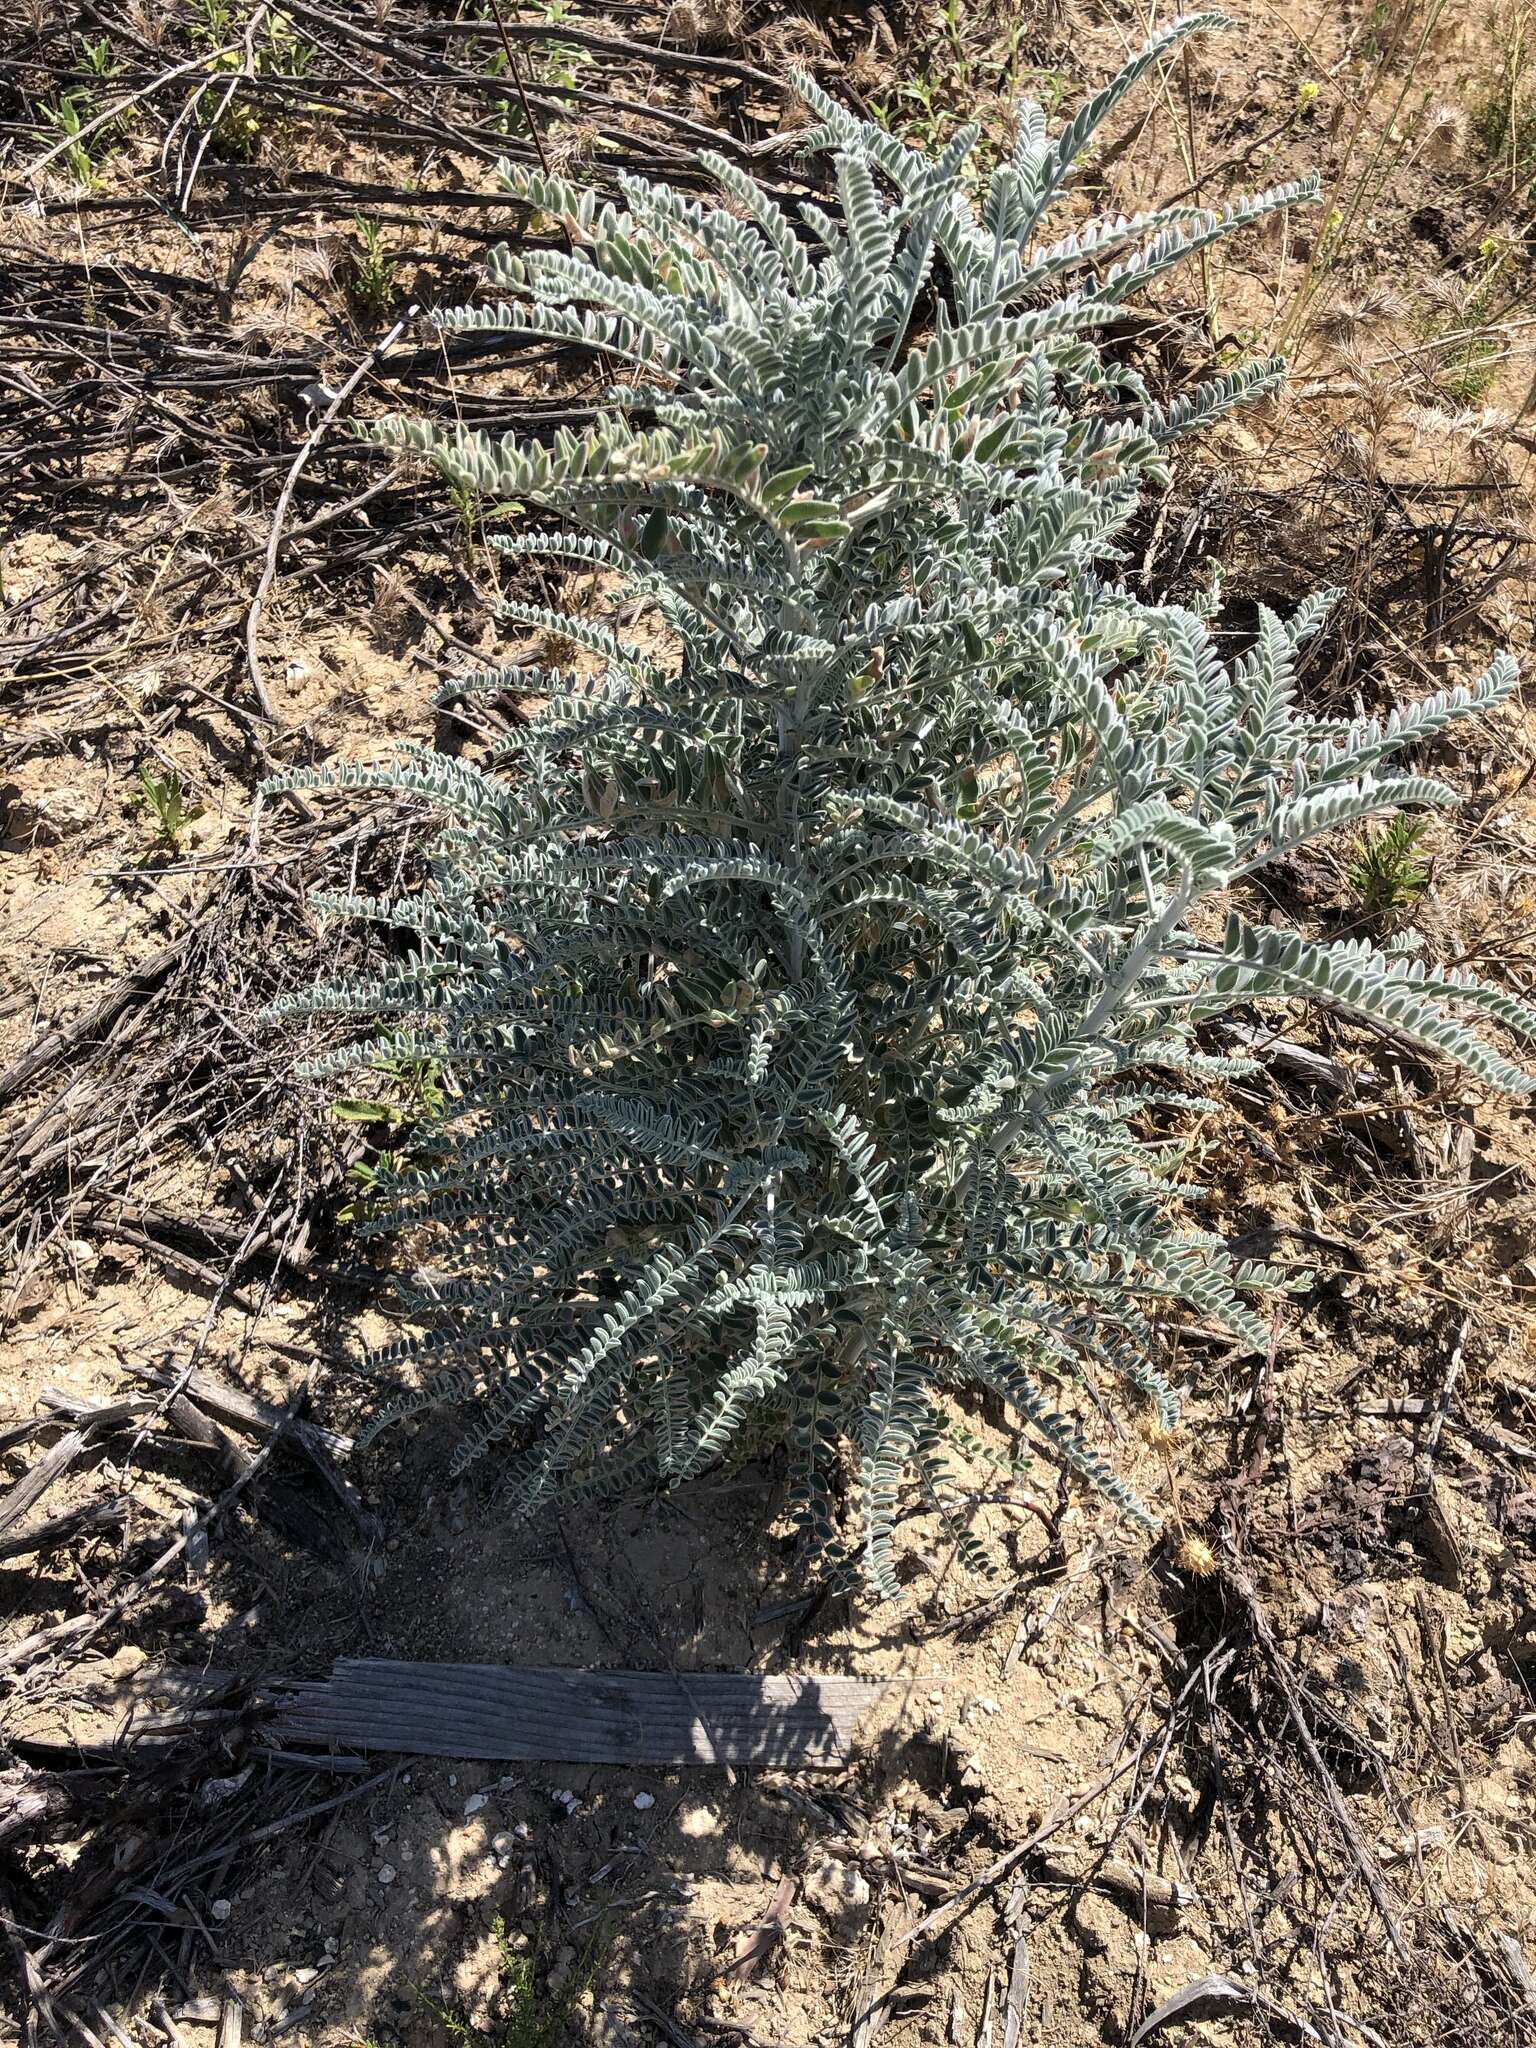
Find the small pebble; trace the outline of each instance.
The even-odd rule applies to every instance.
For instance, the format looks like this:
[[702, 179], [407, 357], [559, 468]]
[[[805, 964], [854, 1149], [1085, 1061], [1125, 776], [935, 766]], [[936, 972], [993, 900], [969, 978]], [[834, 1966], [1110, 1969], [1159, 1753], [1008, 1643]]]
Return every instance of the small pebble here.
[[634, 1797], [633, 1803], [635, 1808], [642, 1811], [652, 1808], [655, 1804], [654, 1796], [647, 1792], [641, 1792]]
[[395, 1868], [392, 1864], [386, 1863], [380, 1866], [376, 1874], [378, 1883], [382, 1886], [387, 1886], [393, 1883], [397, 1874]]
[[477, 1792], [470, 1795], [464, 1804], [463, 1810], [466, 1817], [470, 1816], [482, 1810], [488, 1803], [488, 1796], [482, 1792]]
[[502, 1832], [493, 1837], [491, 1847], [494, 1854], [502, 1862], [509, 1860], [514, 1850], [514, 1838], [510, 1833]]
[[221, 1898], [213, 1901], [210, 1907], [210, 1914], [214, 1921], [221, 1923], [228, 1921], [232, 1912], [232, 1907], [229, 1900]]

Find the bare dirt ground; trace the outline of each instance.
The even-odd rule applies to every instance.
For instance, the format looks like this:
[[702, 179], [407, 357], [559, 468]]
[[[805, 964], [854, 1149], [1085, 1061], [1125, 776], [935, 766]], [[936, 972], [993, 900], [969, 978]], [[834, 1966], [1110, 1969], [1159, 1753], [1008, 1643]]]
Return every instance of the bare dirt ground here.
[[[344, 1499], [287, 1431], [211, 1422], [186, 1370], [343, 1432], [368, 1412], [363, 1354], [393, 1331], [388, 1248], [358, 1242], [345, 1218], [380, 1136], [289, 1075], [292, 1048], [255, 1012], [355, 945], [308, 908], [318, 886], [409, 878], [424, 815], [252, 804], [272, 765], [367, 754], [399, 736], [474, 750], [483, 736], [432, 709], [438, 679], [497, 646], [497, 570], [470, 509], [347, 440], [347, 419], [397, 408], [538, 429], [586, 415], [589, 373], [526, 347], [423, 339], [407, 309], [464, 299], [485, 243], [524, 227], [493, 184], [500, 150], [608, 173], [622, 163], [681, 179], [706, 129], [778, 176], [792, 62], [922, 143], [973, 116], [997, 148], [1014, 88], [1074, 107], [1153, 23], [1139, 6], [563, 6], [478, 13], [435, 6], [16, 6], [0, 7], [0, 458], [7, 491], [0, 696], [0, 1243], [0, 1807], [1, 2025], [23, 2040], [226, 2042], [236, 1999], [247, 2039], [339, 2043], [936, 2043], [1073, 2048], [1156, 2039], [1482, 2045], [1536, 2039], [1536, 1237], [1530, 1112], [1315, 1010], [1271, 1018], [1263, 1076], [1235, 1085], [1198, 1136], [1218, 1228], [1313, 1275], [1258, 1361], [1189, 1325], [1167, 1331], [1188, 1418], [1164, 1443], [1094, 1423], [1171, 1525], [1153, 1549], [1053, 1482], [998, 1479], [999, 1416], [978, 1409], [971, 1514], [1000, 1576], [973, 1578], [932, 1515], [905, 1521], [900, 1608], [809, 1597], [776, 1516], [781, 1474], [760, 1468], [674, 1498], [510, 1528], [493, 1488], [450, 1483], [444, 1442], [410, 1428], [336, 1464], [359, 1492]], [[1475, 670], [1495, 643], [1529, 654], [1536, 105], [1531, 16], [1459, 0], [1236, 4], [1232, 34], [1200, 42], [1138, 94], [1084, 178], [1084, 208], [1226, 198], [1319, 168], [1326, 196], [1182, 274], [1114, 338], [1163, 389], [1276, 345], [1293, 358], [1289, 390], [1188, 449], [1171, 492], [1146, 509], [1127, 574], [1178, 595], [1222, 572], [1227, 632], [1327, 581], [1347, 595], [1307, 680], [1320, 702], [1374, 710]], [[264, 1676], [318, 1674], [338, 1655], [878, 1675], [890, 1683], [848, 1770], [830, 1777], [406, 1763], [357, 1773], [273, 1755], [250, 1703]], [[1536, 957], [1536, 728], [1524, 705], [1432, 754], [1467, 800], [1394, 875], [1437, 955], [1529, 991]], [[1354, 845], [1273, 877], [1271, 914], [1338, 932], [1386, 916]], [[4, 1510], [75, 1421], [83, 1435], [44, 1493]], [[176, 1681], [189, 1670], [218, 1674], [196, 1719]], [[732, 1966], [779, 1901], [761, 1961]]]

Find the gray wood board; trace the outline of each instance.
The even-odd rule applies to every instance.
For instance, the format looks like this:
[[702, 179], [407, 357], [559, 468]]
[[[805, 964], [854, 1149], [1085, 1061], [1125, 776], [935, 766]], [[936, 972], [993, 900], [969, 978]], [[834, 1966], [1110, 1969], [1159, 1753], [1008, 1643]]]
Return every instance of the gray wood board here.
[[846, 1761], [854, 1723], [884, 1690], [884, 1681], [830, 1676], [763, 1677], [747, 1674], [647, 1672], [358, 1660], [338, 1660], [328, 1681], [285, 1683], [268, 1736], [276, 1742], [494, 1761], [831, 1768]]

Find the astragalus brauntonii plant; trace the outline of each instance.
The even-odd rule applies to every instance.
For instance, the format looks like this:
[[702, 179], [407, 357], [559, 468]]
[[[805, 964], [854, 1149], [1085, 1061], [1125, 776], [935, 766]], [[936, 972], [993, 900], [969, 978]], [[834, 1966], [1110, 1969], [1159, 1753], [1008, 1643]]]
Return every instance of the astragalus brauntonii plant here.
[[[331, 899], [337, 915], [380, 919], [409, 936], [405, 959], [376, 980], [311, 990], [285, 1007], [363, 1016], [375, 1028], [346, 1061], [434, 1061], [446, 1097], [414, 1165], [379, 1176], [366, 1228], [418, 1232], [431, 1273], [410, 1295], [433, 1329], [380, 1355], [409, 1385], [380, 1418], [469, 1403], [460, 1465], [504, 1442], [523, 1511], [565, 1493], [676, 1482], [787, 1441], [793, 1510], [822, 1547], [856, 1536], [875, 1587], [893, 1589], [891, 1522], [903, 1474], [935, 1475], [951, 1389], [992, 1389], [1029, 1435], [1140, 1521], [1148, 1512], [1058, 1409], [1054, 1388], [1088, 1369], [1122, 1379], [1168, 1423], [1174, 1403], [1156, 1365], [1155, 1321], [1177, 1303], [1261, 1346], [1268, 1327], [1250, 1299], [1279, 1280], [1186, 1221], [1168, 1116], [1234, 1064], [1197, 1048], [1195, 1026], [1256, 997], [1312, 998], [1410, 1035], [1500, 1089], [1526, 1079], [1478, 1033], [1480, 1019], [1536, 1032], [1536, 1014], [1502, 993], [1404, 957], [1213, 915], [1209, 900], [1290, 847], [1367, 814], [1449, 799], [1440, 782], [1381, 773], [1389, 758], [1514, 689], [1513, 663], [1378, 722], [1317, 720], [1295, 702], [1296, 652], [1328, 610], [1316, 597], [1225, 664], [1198, 612], [1140, 601], [1117, 577], [1116, 540], [1172, 439], [1277, 379], [1277, 360], [1241, 368], [1162, 408], [1097, 339], [1127, 297], [1186, 255], [1301, 197], [1294, 185], [1219, 214], [1179, 207], [1050, 233], [1046, 218], [1097, 124], [1148, 68], [1208, 15], [1170, 27], [1056, 136], [1026, 103], [1014, 152], [973, 204], [963, 178], [973, 130], [929, 161], [802, 85], [818, 124], [801, 140], [834, 164], [838, 209], [782, 206], [724, 160], [707, 159], [719, 205], [626, 179], [619, 205], [527, 171], [506, 178], [565, 246], [494, 254], [494, 302], [445, 316], [449, 327], [503, 327], [590, 348], [628, 377], [591, 431], [538, 446], [391, 419], [376, 431], [490, 500], [541, 504], [561, 522], [504, 546], [612, 573], [609, 621], [508, 604], [509, 621], [578, 650], [573, 669], [523, 664], [456, 679], [455, 692], [514, 692], [542, 707], [490, 768], [402, 747], [385, 765], [289, 775], [281, 785], [412, 792], [441, 811], [429, 882], [406, 900]], [[856, 1467], [858, 1515], [841, 1516], [842, 1479]]]

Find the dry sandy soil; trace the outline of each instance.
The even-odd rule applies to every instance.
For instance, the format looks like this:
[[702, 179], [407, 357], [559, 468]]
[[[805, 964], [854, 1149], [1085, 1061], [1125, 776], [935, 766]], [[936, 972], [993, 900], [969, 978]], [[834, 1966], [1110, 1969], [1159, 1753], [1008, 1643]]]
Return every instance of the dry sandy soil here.
[[[15, 7], [4, 20], [0, 451], [8, 492], [0, 742], [0, 1103], [10, 1184], [0, 1189], [0, 1489], [32, 1472], [64, 1424], [28, 1429], [47, 1388], [78, 1405], [153, 1394], [120, 1428], [100, 1424], [20, 1525], [99, 1508], [0, 1571], [0, 1900], [15, 1970], [0, 1976], [0, 2035], [210, 2044], [239, 1999], [247, 2038], [339, 2043], [937, 2043], [1086, 2048], [1156, 2039], [1482, 2045], [1536, 2039], [1536, 1395], [1536, 1153], [1527, 1110], [1317, 1012], [1280, 1015], [1264, 1066], [1199, 1132], [1218, 1228], [1313, 1275], [1256, 1361], [1196, 1327], [1168, 1331], [1187, 1424], [1162, 1444], [1095, 1422], [1172, 1529], [1153, 1549], [1050, 1479], [998, 1480], [999, 1416], [977, 1410], [973, 1515], [999, 1576], [973, 1578], [931, 1515], [903, 1521], [901, 1605], [806, 1599], [768, 1467], [676, 1497], [510, 1528], [485, 1485], [450, 1482], [444, 1442], [411, 1428], [344, 1462], [363, 1504], [350, 1512], [287, 1442], [214, 1431], [141, 1377], [190, 1367], [344, 1432], [368, 1410], [363, 1354], [395, 1330], [386, 1249], [358, 1245], [344, 1215], [370, 1135], [287, 1075], [288, 1050], [254, 1013], [346, 945], [307, 908], [321, 881], [409, 877], [422, 816], [252, 807], [272, 764], [371, 754], [389, 737], [477, 745], [431, 704], [441, 674], [496, 647], [497, 569], [458, 507], [344, 442], [342, 418], [401, 406], [538, 427], [587, 404], [577, 365], [420, 344], [404, 310], [466, 295], [479, 246], [515, 224], [494, 202], [493, 152], [527, 147], [497, 36], [460, 8], [292, 8], [274, 29], [242, 8]], [[1084, 198], [1127, 210], [1182, 192], [1210, 202], [1319, 168], [1326, 197], [1187, 272], [1116, 341], [1171, 390], [1215, 357], [1284, 345], [1290, 389], [1189, 450], [1171, 493], [1145, 513], [1134, 574], [1177, 594], [1224, 570], [1224, 629], [1329, 580], [1348, 595], [1308, 685], [1321, 701], [1378, 708], [1475, 669], [1495, 643], [1528, 654], [1535, 93], [1520, 8], [1237, 0], [1234, 33], [1193, 46], [1111, 127]], [[773, 84], [794, 61], [920, 141], [974, 113], [996, 145], [1014, 85], [1070, 109], [1142, 38], [1138, 6], [783, 7], [521, 9], [512, 23], [541, 140], [560, 162], [682, 170], [702, 127], [761, 142], [794, 115]], [[844, 1772], [805, 1776], [406, 1763], [359, 1777], [272, 1758], [248, 1703], [263, 1676], [317, 1674], [339, 1655], [878, 1676], [889, 1683]], [[1427, 887], [1411, 913], [1438, 955], [1529, 990], [1536, 961], [1536, 727], [1524, 703], [1432, 753], [1467, 804], [1426, 841]], [[1274, 915], [1341, 930], [1363, 914], [1348, 844], [1273, 877]], [[136, 1739], [186, 1670], [222, 1673], [214, 1708], [158, 1745]], [[75, 120], [138, 92], [131, 114], [30, 172]], [[159, 836], [143, 780], [201, 813]], [[761, 1960], [731, 1967], [778, 1899]], [[47, 1782], [44, 1815], [17, 1822], [17, 1799]]]

